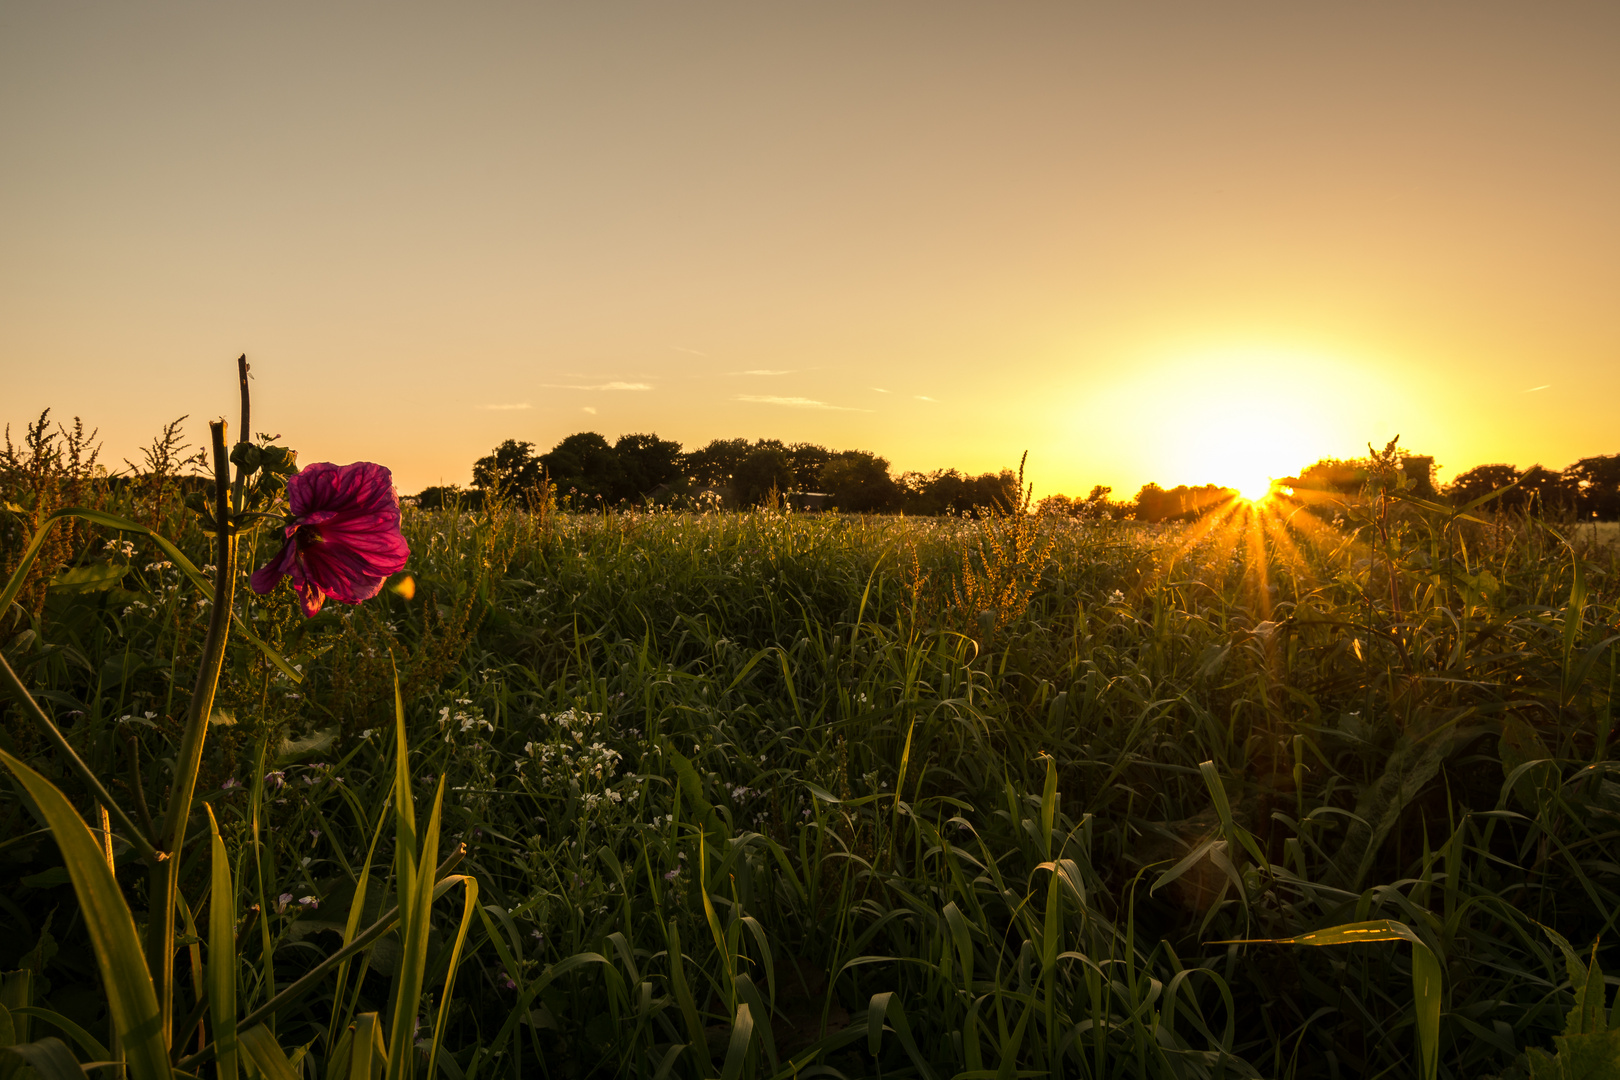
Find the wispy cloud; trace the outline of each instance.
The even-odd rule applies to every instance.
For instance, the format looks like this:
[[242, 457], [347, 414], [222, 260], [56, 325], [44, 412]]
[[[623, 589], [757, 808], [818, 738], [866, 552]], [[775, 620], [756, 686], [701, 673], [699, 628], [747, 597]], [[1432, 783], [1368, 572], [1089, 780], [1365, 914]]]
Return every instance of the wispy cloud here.
[[929, 402], [937, 402], [937, 399], [924, 395], [914, 395], [915, 399], [917, 400]]
[[672, 345], [669, 347], [675, 351], [706, 358], [707, 354], [695, 349], [679, 346]]
[[582, 411], [588, 414], [596, 415], [598, 410], [594, 407], [589, 406], [585, 406]]
[[503, 411], [522, 410], [526, 410], [532, 407], [528, 402], [522, 403], [487, 404], [480, 407], [486, 410]]
[[843, 407], [804, 397], [765, 395], [739, 395], [733, 400], [790, 407], [842, 411], [859, 411], [868, 412], [872, 410]]
[[870, 389], [875, 392], [887, 394], [892, 392], [888, 390], [883, 388], [871, 387]]
[[792, 369], [784, 369], [780, 370], [770, 369], [751, 369], [738, 372], [729, 373], [734, 375], [757, 376], [777, 376], [794, 373]]
[[546, 388], [557, 389], [591, 391], [648, 391], [654, 388], [649, 384], [614, 381], [600, 384], [585, 385], [569, 384], [545, 384]]
[[1546, 384], [1531, 388], [1523, 392], [1528, 393], [1548, 389], [1551, 384]]

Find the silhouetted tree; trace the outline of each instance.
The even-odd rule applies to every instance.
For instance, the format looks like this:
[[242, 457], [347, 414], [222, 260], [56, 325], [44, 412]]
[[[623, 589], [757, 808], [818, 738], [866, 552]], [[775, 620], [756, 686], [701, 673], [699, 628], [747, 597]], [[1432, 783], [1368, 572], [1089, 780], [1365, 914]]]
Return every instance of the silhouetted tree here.
[[795, 490], [804, 491], [822, 490], [817, 487], [820, 482], [821, 470], [832, 458], [833, 454], [825, 447], [815, 444], [801, 442], [790, 445], [787, 449], [790, 457], [794, 480]]
[[1596, 517], [1603, 520], [1620, 520], [1620, 454], [1581, 459], [1563, 471], [1563, 476], [1573, 495], [1577, 513], [1584, 518]]
[[543, 481], [543, 467], [540, 459], [533, 454], [534, 443], [507, 439], [490, 454], [478, 459], [473, 466], [473, 484], [482, 494], [524, 498], [524, 493], [541, 485]]
[[1076, 503], [1066, 495], [1060, 493], [1046, 496], [1037, 501], [1035, 508], [1037, 514], [1054, 517], [1068, 517], [1075, 516], [1074, 512]]
[[1465, 505], [1493, 492], [1509, 487], [1519, 479], [1521, 474], [1514, 466], [1503, 464], [1488, 464], [1475, 467], [1457, 476], [1446, 486], [1445, 495], [1455, 505]]
[[613, 447], [622, 475], [622, 485], [614, 495], [615, 499], [636, 500], [663, 484], [674, 484], [684, 478], [684, 465], [681, 445], [675, 441], [659, 439], [655, 434], [630, 434], [621, 436]]
[[1574, 494], [1566, 484], [1561, 473], [1536, 464], [1526, 469], [1521, 476], [1520, 488], [1507, 496], [1514, 509], [1527, 509], [1534, 513], [1569, 513], [1574, 511], [1576, 502]]
[[585, 432], [568, 435], [549, 452], [540, 458], [560, 499], [572, 499], [577, 503], [589, 500], [615, 501], [624, 488], [625, 482], [624, 474], [613, 448], [598, 432]]
[[791, 455], [778, 443], [762, 441], [761, 445], [754, 448], [737, 464], [732, 476], [732, 483], [741, 504], [749, 507], [761, 505], [773, 491], [780, 495], [792, 489], [794, 482]]
[[1136, 521], [1157, 522], [1172, 520], [1191, 520], [1229, 501], [1237, 494], [1231, 489], [1211, 484], [1196, 486], [1179, 485], [1167, 491], [1155, 483], [1149, 483], [1139, 490], [1135, 501], [1134, 514]]
[[725, 440], [716, 439], [699, 449], [687, 453], [684, 458], [684, 467], [691, 480], [701, 486], [716, 487], [731, 484], [737, 468], [752, 448], [747, 438]]
[[483, 506], [485, 491], [476, 489], [466, 491], [455, 484], [432, 486], [424, 489], [414, 497], [416, 506], [421, 509], [439, 509], [454, 507], [464, 510], [477, 510]]
[[819, 481], [822, 491], [832, 495], [834, 506], [843, 511], [865, 513], [890, 510], [897, 502], [899, 489], [890, 475], [887, 460], [865, 451], [851, 450], [833, 454], [821, 471]]
[[899, 478], [900, 505], [909, 514], [938, 514], [951, 513], [970, 515], [995, 510], [1007, 511], [1019, 504], [1018, 474], [1009, 468], [997, 473], [985, 473], [975, 477], [964, 475], [954, 468], [927, 473], [907, 472]]

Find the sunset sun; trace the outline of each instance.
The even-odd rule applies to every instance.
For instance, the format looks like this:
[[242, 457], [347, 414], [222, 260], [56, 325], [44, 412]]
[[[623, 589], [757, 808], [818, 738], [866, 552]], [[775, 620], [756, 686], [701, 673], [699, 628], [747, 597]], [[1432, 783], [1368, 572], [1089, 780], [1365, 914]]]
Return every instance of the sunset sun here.
[[1273, 480], [1269, 477], [1251, 477], [1233, 485], [1243, 499], [1250, 502], [1258, 502], [1268, 497], [1273, 489]]

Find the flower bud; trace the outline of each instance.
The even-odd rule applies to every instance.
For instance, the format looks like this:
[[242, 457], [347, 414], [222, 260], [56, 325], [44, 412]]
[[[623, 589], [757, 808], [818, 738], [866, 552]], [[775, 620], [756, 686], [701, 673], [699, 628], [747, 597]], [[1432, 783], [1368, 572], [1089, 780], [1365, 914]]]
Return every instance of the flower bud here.
[[262, 453], [260, 448], [249, 442], [243, 441], [235, 445], [230, 455], [230, 461], [248, 474], [257, 471], [261, 465]]

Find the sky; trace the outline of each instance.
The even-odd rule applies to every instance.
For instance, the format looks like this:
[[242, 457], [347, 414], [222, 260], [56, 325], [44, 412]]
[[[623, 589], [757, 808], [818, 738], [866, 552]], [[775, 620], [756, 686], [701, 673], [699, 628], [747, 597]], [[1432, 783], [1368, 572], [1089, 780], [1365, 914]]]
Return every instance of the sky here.
[[115, 465], [182, 413], [197, 443], [210, 417], [236, 414], [235, 356], [253, 363], [255, 429], [282, 436], [305, 460], [373, 460], [392, 467], [401, 492], [469, 479], [472, 462], [507, 437], [549, 448], [570, 432], [654, 432], [694, 448], [714, 438], [766, 437], [875, 451], [899, 469], [986, 471], [1027, 461], [1037, 494], [1206, 482], [1241, 485], [1389, 440], [1437, 457], [1443, 477], [1484, 462], [1558, 466], [1620, 448], [1620, 5], [1609, 3], [845, 3], [101, 4], [7, 0], [0, 11], [0, 420], [19, 430], [45, 407], [96, 426]]

